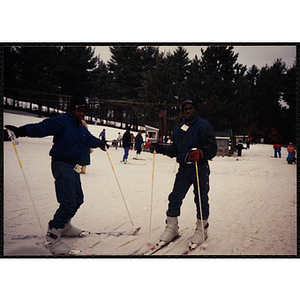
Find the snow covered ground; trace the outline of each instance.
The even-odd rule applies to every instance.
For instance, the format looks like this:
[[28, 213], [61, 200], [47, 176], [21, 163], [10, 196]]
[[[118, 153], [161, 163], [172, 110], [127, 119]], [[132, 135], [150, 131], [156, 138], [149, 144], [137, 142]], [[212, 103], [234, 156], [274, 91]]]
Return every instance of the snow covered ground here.
[[[98, 255], [101, 259], [67, 259], [51, 260], [21, 259], [27, 254], [37, 256], [45, 249], [35, 243], [43, 243], [42, 234], [46, 232], [48, 222], [57, 208], [53, 179], [50, 169], [50, 158], [48, 154], [52, 144], [52, 137], [39, 139], [20, 138], [17, 148], [42, 227], [41, 231], [14, 149], [10, 142], [4, 142], [4, 255], [19, 254], [21, 258], [1, 260], [3, 292], [17, 299], [29, 294], [32, 299], [53, 299], [53, 293], [45, 291], [45, 283], [54, 285], [57, 295], [74, 299], [92, 299], [104, 294], [115, 300], [125, 296], [131, 299], [150, 299], [154, 297], [180, 299], [191, 297], [217, 299], [278, 299], [295, 297], [298, 293], [297, 260], [253, 260], [252, 255], [268, 256], [272, 255], [285, 257], [297, 255], [296, 190], [296, 165], [288, 165], [285, 160], [287, 149], [282, 149], [282, 159], [272, 158], [273, 150], [271, 145], [253, 145], [250, 150], [243, 150], [243, 157], [215, 157], [211, 162], [209, 235], [206, 249], [196, 249], [197, 260], [177, 259], [187, 246], [196, 222], [192, 191], [189, 192], [183, 204], [179, 223], [182, 237], [159, 253], [164, 259], [134, 259], [155, 242], [165, 227], [165, 212], [167, 208], [167, 198], [172, 188], [177, 167], [175, 160], [161, 155], [155, 155], [154, 183], [151, 226], [150, 232], [150, 219], [153, 155], [149, 153], [142, 153], [143, 160], [134, 160], [135, 153], [130, 150], [129, 165], [120, 164], [124, 150], [112, 148], [108, 151], [134, 226], [132, 226], [106, 152], [96, 149], [92, 154], [92, 163], [87, 169], [87, 173], [81, 176], [86, 201], [73, 219], [74, 225], [92, 232], [106, 232], [125, 231], [141, 226], [139, 233], [134, 236], [98, 236], [92, 235], [82, 238], [63, 239], [68, 245], [85, 253]], [[18, 126], [42, 121], [36, 116], [4, 112], [4, 123]], [[108, 141], [115, 138], [120, 130], [106, 127]], [[89, 130], [97, 137], [104, 127], [90, 125]], [[220, 255], [252, 258], [248, 259], [217, 259]], [[52, 278], [60, 278], [56, 270], [64, 270], [63, 281], [54, 282]], [[34, 239], [14, 239], [19, 235], [39, 235]], [[121, 255], [126, 258], [135, 253], [130, 259], [112, 259]], [[74, 281], [80, 285], [74, 289]], [[208, 255], [204, 260], [201, 255]]]
[[[286, 161], [286, 149], [282, 148], [282, 159], [272, 158], [273, 152], [272, 145], [252, 145], [250, 150], [243, 150], [242, 157], [215, 157], [210, 163], [211, 172], [210, 179], [210, 224], [206, 249], [198, 248], [194, 255], [297, 255], [296, 190], [296, 165], [289, 165]], [[172, 188], [177, 168], [176, 160], [157, 154], [153, 163], [153, 154], [142, 152], [142, 160], [134, 160], [135, 152], [130, 150], [129, 165], [120, 164], [123, 154], [123, 148], [110, 148], [107, 153], [97, 149], [91, 155], [92, 164], [87, 168], [87, 173], [81, 176], [85, 199], [84, 203], [72, 221], [75, 226], [93, 232], [107, 232], [126, 231], [141, 226], [141, 230], [134, 236], [98, 236], [92, 235], [82, 238], [64, 238], [65, 243], [73, 248], [82, 250], [84, 254], [105, 255], [139, 255], [149, 247], [149, 243], [154, 245], [165, 226], [165, 215], [168, 195]], [[10, 142], [4, 142], [4, 254], [39, 254], [40, 247], [36, 247], [36, 243], [43, 243], [42, 233], [13, 147]], [[50, 168], [50, 158], [48, 154], [52, 144], [52, 137], [40, 138], [27, 138], [19, 138], [17, 149], [44, 232], [57, 207], [53, 179]], [[193, 232], [196, 220], [192, 189], [191, 188], [182, 206], [182, 212], [178, 222], [183, 236], [171, 245], [158, 253], [161, 255], [180, 255], [185, 249]], [[39, 117], [12, 113], [4, 113], [4, 124], [22, 125], [42, 121]], [[111, 140], [117, 137], [117, 133], [122, 130], [106, 127], [107, 139]], [[90, 125], [89, 130], [97, 137], [104, 127]], [[150, 223], [151, 195], [153, 164], [154, 166], [154, 184], [152, 208], [152, 217]], [[109, 156], [120, 185], [129, 213], [127, 211], [109, 160]], [[16, 239], [18, 235], [39, 235], [34, 239]]]
[[[271, 145], [252, 145], [250, 150], [243, 150], [243, 157], [215, 157], [210, 163], [211, 172], [210, 179], [210, 202], [209, 235], [206, 249], [198, 248], [194, 255], [297, 255], [296, 190], [296, 165], [289, 165], [286, 161], [286, 149], [282, 148], [282, 159], [272, 158], [273, 150]], [[93, 232], [106, 232], [127, 231], [139, 226], [143, 227], [136, 236], [98, 236], [92, 235], [82, 238], [65, 238], [65, 242], [74, 249], [81, 249], [84, 254], [105, 255], [138, 255], [155, 243], [165, 226], [165, 214], [168, 202], [167, 198], [172, 188], [177, 168], [176, 161], [165, 156], [142, 152], [142, 160], [134, 160], [135, 152], [130, 150], [129, 161], [127, 165], [120, 163], [123, 155], [123, 148], [110, 148], [107, 153], [97, 149], [91, 154], [92, 163], [87, 169], [87, 173], [81, 176], [85, 199], [84, 203], [72, 221], [75, 226]], [[10, 142], [4, 142], [4, 254], [40, 254], [35, 244], [43, 242], [42, 233], [13, 147]], [[44, 232], [57, 207], [52, 174], [50, 168], [50, 158], [48, 154], [52, 144], [52, 137], [40, 138], [27, 138], [20, 138], [17, 148], [26, 177]], [[160, 251], [159, 255], [180, 255], [185, 249], [193, 232], [196, 220], [192, 188], [184, 201], [179, 222], [182, 237], [172, 245]], [[41, 118], [13, 113], [4, 113], [4, 124], [22, 125], [41, 121]], [[122, 130], [106, 127], [107, 139], [111, 140], [117, 137], [117, 133]], [[90, 125], [89, 130], [97, 137], [104, 127]], [[150, 221], [152, 177], [154, 165], [154, 182], [151, 223]], [[128, 213], [110, 163], [110, 158], [128, 209]], [[16, 239], [19, 235], [39, 235], [34, 239]]]

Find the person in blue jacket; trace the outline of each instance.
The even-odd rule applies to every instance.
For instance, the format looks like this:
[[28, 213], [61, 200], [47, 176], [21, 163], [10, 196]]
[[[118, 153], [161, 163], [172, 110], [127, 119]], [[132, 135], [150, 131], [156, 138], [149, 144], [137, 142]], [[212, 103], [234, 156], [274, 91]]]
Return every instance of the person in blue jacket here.
[[136, 154], [136, 158], [138, 158], [138, 157], [141, 153], [143, 142], [144, 144], [143, 138], [141, 133], [143, 132], [141, 131], [139, 131], [139, 132], [135, 138], [135, 142]]
[[296, 163], [297, 159], [295, 155], [295, 151], [290, 151], [292, 152], [289, 152], [287, 157], [286, 160], [288, 163], [289, 164]]
[[122, 162], [125, 164], [126, 164], [128, 159], [130, 146], [131, 144], [131, 143], [130, 126], [128, 125], [124, 134], [123, 133], [122, 141], [122, 145], [124, 149], [124, 153]]
[[84, 96], [79, 91], [73, 94], [70, 104], [70, 112], [46, 119], [39, 123], [29, 124], [19, 127], [6, 125], [6, 128], [13, 131], [17, 137], [24, 136], [40, 138], [53, 135], [53, 144], [49, 153], [52, 159], [51, 163], [52, 173], [55, 180], [55, 185], [56, 195], [59, 206], [52, 219], [49, 223], [46, 239], [49, 244], [49, 250], [54, 254], [60, 255], [69, 254], [71, 249], [61, 241], [61, 236], [82, 236], [88, 233], [75, 227], [71, 224], [71, 220], [75, 215], [77, 211], [84, 201], [84, 197], [81, 185], [80, 176], [80, 167], [78, 163], [85, 151], [86, 146], [93, 148], [99, 147], [105, 151], [105, 143], [91, 134], [86, 127], [81, 124], [85, 116], [87, 107], [87, 103]]
[[[166, 227], [159, 239], [160, 242], [170, 243], [178, 234], [178, 216], [180, 216], [180, 210], [183, 200], [192, 184], [194, 188], [194, 201], [196, 205], [196, 215], [197, 219], [195, 232], [191, 240], [192, 244], [202, 244], [203, 238], [201, 219], [203, 218], [204, 231], [205, 237], [207, 234], [209, 211], [208, 195], [209, 189], [209, 178], [210, 172], [208, 160], [213, 158], [217, 152], [217, 145], [213, 128], [208, 121], [204, 120], [197, 115], [198, 107], [196, 99], [192, 97], [186, 97], [182, 103], [182, 110], [185, 115], [185, 119], [174, 130], [172, 134], [172, 145], [154, 144], [151, 148], [157, 152], [170, 157], [176, 157], [179, 167], [174, 184], [173, 189], [168, 198], [169, 201], [167, 213]], [[199, 172], [200, 194], [202, 213], [202, 217], [200, 212], [196, 173], [194, 162], [197, 161]]]

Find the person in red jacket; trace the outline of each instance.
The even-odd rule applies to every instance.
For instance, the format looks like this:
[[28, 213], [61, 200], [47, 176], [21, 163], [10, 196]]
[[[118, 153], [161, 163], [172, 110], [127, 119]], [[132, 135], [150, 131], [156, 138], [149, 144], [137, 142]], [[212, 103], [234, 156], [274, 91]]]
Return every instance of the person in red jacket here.
[[287, 148], [288, 153], [291, 153], [295, 151], [295, 149], [292, 143], [293, 142], [290, 142], [288, 147]]
[[277, 144], [274, 144], [273, 148], [274, 150], [274, 157], [277, 158], [277, 152], [280, 159], [281, 157], [281, 145]]

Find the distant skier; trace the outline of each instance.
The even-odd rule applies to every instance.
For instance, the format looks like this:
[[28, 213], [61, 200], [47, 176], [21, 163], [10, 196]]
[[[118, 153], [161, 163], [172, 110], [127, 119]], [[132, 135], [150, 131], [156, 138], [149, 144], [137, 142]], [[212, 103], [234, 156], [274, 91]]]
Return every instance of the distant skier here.
[[105, 147], [109, 149], [109, 146], [106, 140], [106, 133], [105, 129], [103, 129], [100, 134], [99, 137], [105, 144]]
[[46, 119], [39, 123], [33, 124], [29, 124], [19, 127], [6, 125], [6, 128], [13, 131], [17, 137], [23, 136], [34, 137], [44, 137], [53, 135], [53, 146], [49, 153], [52, 158], [51, 166], [53, 175], [55, 179], [55, 185], [56, 195], [59, 207], [55, 213], [53, 218], [49, 223], [46, 239], [49, 244], [49, 250], [55, 255], [65, 255], [69, 254], [71, 249], [61, 241], [61, 236], [81, 236], [86, 232], [75, 227], [71, 224], [71, 220], [75, 215], [80, 206], [83, 204], [84, 198], [80, 178], [80, 169], [77, 164], [84, 153], [86, 146], [93, 148], [99, 147], [105, 151], [105, 143], [91, 134], [86, 127], [82, 126], [82, 122], [86, 113], [87, 104], [84, 96], [80, 93], [74, 93], [70, 105], [70, 112]]
[[273, 148], [274, 150], [274, 157], [277, 158], [277, 153], [280, 159], [281, 157], [281, 145], [277, 144], [274, 144]]
[[249, 149], [250, 149], [250, 146], [251, 140], [249, 137], [246, 142], [246, 148]]
[[[172, 157], [176, 157], [179, 164], [179, 169], [175, 180], [173, 189], [168, 198], [169, 201], [167, 213], [166, 227], [159, 239], [159, 242], [168, 243], [178, 235], [178, 216], [180, 216], [180, 210], [183, 200], [192, 184], [193, 185], [195, 194], [194, 201], [196, 205], [197, 219], [195, 231], [191, 239], [191, 244], [198, 245], [203, 242], [203, 234], [206, 238], [207, 234], [209, 211], [208, 195], [209, 189], [209, 179], [210, 171], [208, 163], [208, 159], [212, 159], [217, 153], [217, 145], [213, 129], [209, 122], [197, 116], [198, 106], [196, 99], [192, 97], [186, 97], [182, 103], [182, 110], [185, 115], [185, 119], [174, 130], [172, 136], [173, 143], [169, 144], [152, 144], [151, 150]], [[197, 179], [196, 175], [195, 160], [199, 166], [199, 178]], [[200, 185], [201, 195], [198, 195], [197, 188], [198, 181]], [[204, 233], [202, 230], [202, 220], [203, 221]], [[200, 204], [202, 209], [202, 216], [200, 212]]]
[[121, 147], [122, 145], [122, 134], [121, 136], [120, 132], [118, 132], [117, 142], [117, 146]]
[[103, 129], [99, 135], [99, 138], [103, 140], [105, 140], [106, 134], [105, 129]]
[[287, 148], [287, 152], [289, 153], [293, 153], [291, 152], [295, 151], [295, 149], [292, 143], [293, 142], [290, 142], [288, 147]]
[[129, 152], [130, 147], [131, 143], [130, 126], [127, 126], [126, 131], [123, 136], [122, 141], [122, 145], [124, 149], [124, 153], [122, 162], [126, 164], [128, 160]]
[[141, 131], [139, 131], [139, 132], [135, 138], [135, 142], [136, 154], [136, 158], [138, 158], [141, 153], [142, 148], [143, 140], [141, 133]]
[[243, 143], [241, 139], [238, 144], [237, 146], [236, 144], [236, 149], [238, 153], [237, 156], [242, 156], [242, 150], [245, 149], [246, 149], [243, 145]]
[[150, 144], [151, 142], [149, 138], [149, 136], [147, 133], [146, 138], [146, 142], [144, 147], [144, 151], [150, 151]]
[[296, 163], [297, 160], [295, 155], [295, 151], [292, 151], [291, 153], [290, 151], [286, 159], [288, 163], [289, 164]]

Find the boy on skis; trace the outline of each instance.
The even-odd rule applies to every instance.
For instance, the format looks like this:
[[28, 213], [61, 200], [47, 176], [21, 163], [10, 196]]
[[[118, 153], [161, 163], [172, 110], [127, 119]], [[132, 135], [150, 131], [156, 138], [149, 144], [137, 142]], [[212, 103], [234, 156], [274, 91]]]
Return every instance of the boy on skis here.
[[36, 137], [44, 137], [53, 135], [53, 145], [49, 154], [52, 159], [51, 166], [55, 184], [56, 195], [59, 206], [48, 226], [46, 237], [49, 249], [54, 255], [62, 255], [69, 254], [71, 249], [61, 241], [61, 236], [82, 236], [88, 233], [75, 227], [71, 224], [71, 220], [74, 216], [84, 200], [83, 192], [81, 187], [80, 174], [80, 169], [77, 164], [84, 153], [86, 146], [93, 148], [99, 147], [105, 151], [105, 143], [91, 134], [86, 127], [82, 126], [82, 122], [86, 113], [87, 104], [84, 96], [80, 93], [74, 93], [70, 105], [70, 112], [46, 119], [39, 123], [33, 124], [29, 124], [19, 127], [8, 125], [5, 127], [14, 132], [17, 138], [21, 136]]
[[[152, 152], [156, 149], [156, 152], [171, 157], [176, 157], [179, 167], [174, 184], [173, 190], [169, 195], [168, 199], [169, 201], [167, 213], [166, 227], [159, 239], [159, 242], [170, 243], [178, 234], [178, 216], [180, 216], [180, 209], [183, 200], [191, 185], [194, 187], [194, 201], [196, 205], [197, 219], [195, 232], [191, 240], [191, 244], [203, 244], [202, 221], [203, 219], [204, 235], [206, 238], [207, 234], [209, 211], [208, 197], [209, 187], [209, 177], [210, 171], [207, 159], [212, 159], [217, 154], [217, 145], [213, 129], [209, 122], [197, 116], [198, 106], [196, 99], [192, 97], [186, 97], [182, 103], [182, 110], [185, 116], [184, 121], [179, 124], [174, 130], [172, 136], [172, 144], [169, 145], [155, 144], [151, 147]], [[199, 168], [199, 179], [196, 178], [195, 161], [197, 161]], [[197, 188], [197, 181], [200, 180], [200, 195], [198, 195]], [[201, 202], [202, 216], [200, 212], [200, 204]]]

